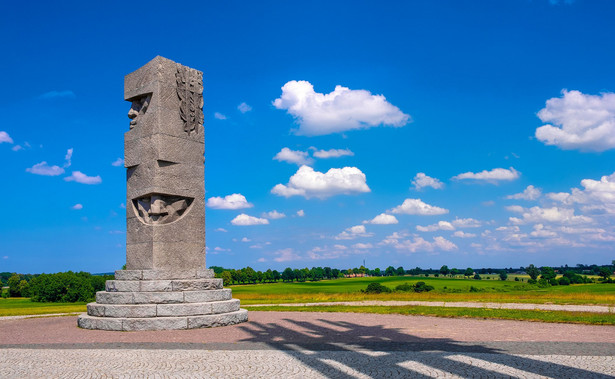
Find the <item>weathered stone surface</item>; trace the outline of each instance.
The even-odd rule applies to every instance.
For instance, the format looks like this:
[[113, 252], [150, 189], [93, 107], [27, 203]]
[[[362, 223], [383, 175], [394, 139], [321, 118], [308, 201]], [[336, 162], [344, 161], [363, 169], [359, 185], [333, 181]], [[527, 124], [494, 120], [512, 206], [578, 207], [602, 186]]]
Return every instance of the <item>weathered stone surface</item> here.
[[194, 291], [189, 291], [183, 292], [184, 296], [184, 302], [189, 303], [196, 303], [218, 301], [230, 300], [232, 296], [232, 291], [229, 289], [220, 289], [218, 290]]
[[159, 304], [180, 303], [184, 302], [184, 294], [181, 292], [136, 292], [133, 296], [133, 302], [136, 304]]
[[232, 300], [213, 302], [211, 304], [211, 313], [215, 314], [226, 313], [234, 312], [240, 310], [240, 301], [237, 299], [232, 299]]
[[187, 329], [188, 322], [187, 321], [187, 317], [157, 317], [155, 318], [145, 318], [123, 319], [122, 326], [122, 330], [127, 331], [135, 331], [158, 330], [174, 330]]
[[157, 305], [157, 317], [180, 316], [203, 315], [212, 313], [212, 303], [182, 303], [180, 304], [161, 304]]
[[172, 283], [170, 280], [151, 280], [149, 281], [141, 281], [140, 292], [167, 292], [173, 290]]
[[[156, 307], [158, 307], [154, 304], [140, 305], [124, 305], [112, 304], [114, 305], [106, 304], [101, 304], [96, 306], [104, 308], [104, 317], [123, 318], [138, 318], [157, 317]], [[88, 314], [95, 315], [92, 314], [88, 312]]]
[[129, 304], [133, 303], [133, 292], [114, 292], [98, 291], [96, 294], [96, 302], [100, 304]]
[[193, 280], [173, 280], [172, 285], [173, 291], [198, 291], [216, 289], [223, 289], [222, 279], [195, 279]]
[[113, 280], [106, 280], [106, 292], [135, 292], [140, 291], [140, 287], [141, 281], [135, 281]]
[[189, 329], [200, 328], [204, 328], [224, 326], [231, 325], [247, 321], [248, 319], [248, 312], [244, 309], [240, 309], [240, 310], [230, 313], [210, 315], [194, 316], [189, 316], [187, 328]]
[[115, 280], [141, 280], [143, 275], [142, 270], [116, 270], [115, 273]]
[[106, 318], [102, 317], [98, 317], [87, 315], [80, 315], [78, 318], [78, 327], [86, 329], [106, 330], [113, 331], [122, 331], [122, 319]]
[[91, 303], [87, 304], [87, 314], [93, 316], [100, 317], [104, 317], [105, 315], [105, 310], [104, 306], [96, 303]]

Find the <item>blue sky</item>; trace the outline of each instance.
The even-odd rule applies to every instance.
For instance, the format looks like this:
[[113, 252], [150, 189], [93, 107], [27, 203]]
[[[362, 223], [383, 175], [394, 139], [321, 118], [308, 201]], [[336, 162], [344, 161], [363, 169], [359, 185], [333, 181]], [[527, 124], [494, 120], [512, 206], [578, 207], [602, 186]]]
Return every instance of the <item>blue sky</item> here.
[[28, 4], [10, 3], [0, 17], [0, 39], [4, 50], [0, 62], [0, 193], [5, 200], [0, 225], [0, 271], [47, 272], [74, 270], [105, 272], [120, 268], [125, 261], [125, 170], [121, 161], [130, 104], [123, 100], [123, 77], [159, 55], [204, 72], [206, 218], [207, 266], [270, 268], [326, 266], [342, 268], [358, 267], [365, 260], [368, 267], [509, 267], [587, 263], [608, 264], [615, 258], [615, 42], [615, 4], [608, 1], [516, 1], [310, 2], [199, 2], [177, 5], [153, 1], [140, 6], [117, 2], [98, 4], [75, 2]]

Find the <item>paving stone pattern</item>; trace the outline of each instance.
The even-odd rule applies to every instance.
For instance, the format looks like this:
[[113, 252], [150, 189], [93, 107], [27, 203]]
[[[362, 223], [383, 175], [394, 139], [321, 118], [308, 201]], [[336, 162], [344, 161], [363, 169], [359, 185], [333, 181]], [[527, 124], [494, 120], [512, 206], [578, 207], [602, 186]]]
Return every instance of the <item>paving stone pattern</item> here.
[[420, 378], [425, 377], [466, 378], [470, 377], [483, 378], [513, 377], [518, 378], [609, 378], [615, 375], [615, 363], [612, 356], [512, 355], [483, 353], [371, 351], [358, 349], [354, 350], [350, 346], [345, 351], [284, 350], [159, 350], [137, 349], [120, 350], [102, 349], [4, 349], [0, 357], [0, 378], [48, 378], [52, 377], [73, 378], [141, 378], [145, 377], [160, 378], [343, 378]]

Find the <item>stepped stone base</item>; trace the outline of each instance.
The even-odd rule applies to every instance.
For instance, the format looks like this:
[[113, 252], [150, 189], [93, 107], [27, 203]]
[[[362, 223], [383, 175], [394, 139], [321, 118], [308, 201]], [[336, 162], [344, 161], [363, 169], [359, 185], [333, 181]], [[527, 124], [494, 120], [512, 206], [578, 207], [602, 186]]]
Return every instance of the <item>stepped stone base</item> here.
[[197, 270], [177, 272], [154, 270], [116, 270], [115, 280], [106, 281], [106, 291], [101, 291], [96, 294], [96, 302], [87, 305], [87, 315], [79, 316], [78, 327], [89, 329], [124, 331], [151, 330], [174, 330], [213, 327], [237, 324], [248, 320], [248, 311], [240, 308], [240, 301], [232, 298], [231, 290], [222, 288], [222, 280], [214, 278], [213, 270]]

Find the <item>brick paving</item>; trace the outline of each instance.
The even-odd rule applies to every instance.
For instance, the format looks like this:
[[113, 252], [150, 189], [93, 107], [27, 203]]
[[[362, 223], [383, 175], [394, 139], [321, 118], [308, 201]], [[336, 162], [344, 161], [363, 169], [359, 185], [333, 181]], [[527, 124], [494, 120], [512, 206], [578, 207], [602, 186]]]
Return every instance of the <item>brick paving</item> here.
[[153, 332], [114, 332], [77, 329], [75, 317], [62, 317], [0, 320], [0, 378], [63, 377], [87, 378], [118, 377], [161, 377], [178, 378], [211, 377], [323, 378], [440, 377], [600, 378], [615, 377], [615, 327], [565, 324], [553, 324], [499, 320], [453, 319], [415, 316], [332, 313], [257, 312], [250, 311], [248, 323], [223, 328]]

